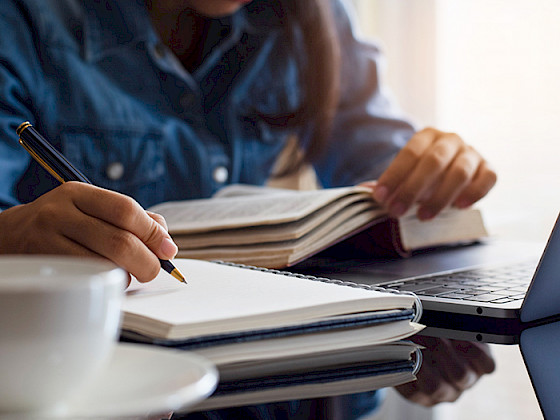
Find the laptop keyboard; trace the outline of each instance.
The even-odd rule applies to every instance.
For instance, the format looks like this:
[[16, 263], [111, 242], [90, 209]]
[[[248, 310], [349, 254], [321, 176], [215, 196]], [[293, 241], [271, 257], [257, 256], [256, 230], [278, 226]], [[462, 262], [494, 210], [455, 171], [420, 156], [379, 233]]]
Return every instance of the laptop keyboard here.
[[426, 277], [421, 277], [391, 282], [383, 285], [383, 287], [405, 291], [410, 291], [420, 296], [429, 296], [478, 302], [505, 303], [524, 299], [535, 269], [534, 263], [525, 262], [502, 267], [474, 269]]

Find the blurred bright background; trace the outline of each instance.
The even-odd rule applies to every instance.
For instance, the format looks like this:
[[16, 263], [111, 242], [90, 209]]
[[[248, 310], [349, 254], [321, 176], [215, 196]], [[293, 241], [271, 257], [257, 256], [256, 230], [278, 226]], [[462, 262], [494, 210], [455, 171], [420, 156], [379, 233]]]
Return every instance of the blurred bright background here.
[[[409, 116], [419, 127], [430, 126], [457, 133], [482, 153], [498, 172], [499, 180], [497, 186], [480, 204], [491, 233], [503, 238], [543, 241], [547, 238], [560, 209], [560, 27], [560, 1], [552, 0], [353, 0], [360, 31], [363, 37], [373, 40], [380, 45], [386, 58], [384, 80], [405, 115]], [[517, 346], [492, 346], [499, 366], [496, 373], [484, 379], [454, 404], [442, 404], [431, 413], [423, 412], [407, 418], [461, 419], [537, 419], [542, 418]]]
[[536, 2], [525, 0], [354, 0], [362, 36], [378, 42], [386, 56], [385, 81], [400, 107], [420, 128], [430, 125], [443, 130], [456, 132], [481, 152], [499, 173], [499, 182], [490, 195], [480, 203], [493, 234], [540, 240], [546, 239], [560, 209], [560, 89], [560, 27], [558, 23], [560, 4], [559, 0], [540, 0]]

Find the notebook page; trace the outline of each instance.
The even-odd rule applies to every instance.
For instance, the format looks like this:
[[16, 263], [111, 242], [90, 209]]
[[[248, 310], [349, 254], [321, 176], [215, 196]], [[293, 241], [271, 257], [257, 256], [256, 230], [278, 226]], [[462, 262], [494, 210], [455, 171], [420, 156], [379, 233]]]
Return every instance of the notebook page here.
[[182, 284], [163, 271], [155, 280], [146, 284], [135, 284], [129, 288], [123, 307], [124, 314], [123, 327], [127, 329], [134, 318], [140, 324], [150, 324], [155, 328], [160, 324], [171, 326], [183, 326], [181, 337], [189, 337], [205, 334], [290, 325], [335, 315], [357, 312], [412, 307], [414, 300], [412, 296], [392, 294], [326, 283], [197, 260], [177, 259], [173, 263], [186, 277], [188, 284]]

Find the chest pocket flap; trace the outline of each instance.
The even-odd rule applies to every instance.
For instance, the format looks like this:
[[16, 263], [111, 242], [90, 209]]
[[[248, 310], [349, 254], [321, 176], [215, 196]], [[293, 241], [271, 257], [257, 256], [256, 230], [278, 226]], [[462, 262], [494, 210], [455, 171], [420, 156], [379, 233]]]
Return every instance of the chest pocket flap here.
[[96, 185], [136, 197], [139, 191], [150, 187], [156, 195], [158, 184], [165, 180], [165, 168], [162, 134], [154, 131], [136, 131], [128, 129], [112, 129], [83, 130], [69, 129], [62, 130], [61, 137], [63, 150], [66, 157]]

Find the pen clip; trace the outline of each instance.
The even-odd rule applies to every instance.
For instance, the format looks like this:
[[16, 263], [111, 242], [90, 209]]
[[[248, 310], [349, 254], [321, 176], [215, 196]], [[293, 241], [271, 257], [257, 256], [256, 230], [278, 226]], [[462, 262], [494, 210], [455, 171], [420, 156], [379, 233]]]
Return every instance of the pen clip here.
[[25, 143], [21, 137], [19, 137], [19, 142], [34, 159], [45, 169], [54, 177], [61, 183], [64, 183], [66, 181], [58, 174], [33, 150]]

